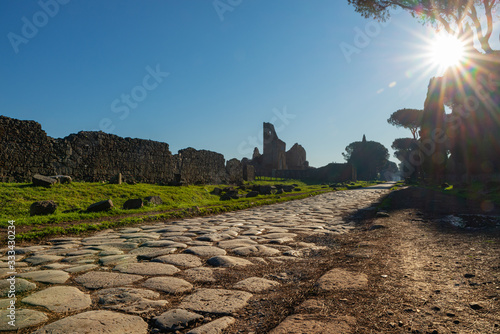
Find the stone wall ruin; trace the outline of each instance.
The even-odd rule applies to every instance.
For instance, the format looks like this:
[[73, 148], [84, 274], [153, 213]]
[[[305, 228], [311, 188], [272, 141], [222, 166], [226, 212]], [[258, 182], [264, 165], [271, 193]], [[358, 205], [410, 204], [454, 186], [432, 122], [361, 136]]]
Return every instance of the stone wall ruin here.
[[243, 166], [231, 160], [227, 166], [223, 155], [215, 152], [187, 148], [174, 155], [170, 152], [168, 144], [149, 140], [125, 138], [102, 132], [83, 131], [60, 139], [55, 139], [48, 136], [39, 123], [32, 121], [24, 121], [0, 116], [0, 182], [30, 182], [33, 175], [37, 174], [48, 175], [71, 175], [75, 181], [97, 182], [106, 181], [121, 172], [125, 180], [132, 180], [137, 182], [163, 184], [205, 184], [238, 183], [243, 181]]

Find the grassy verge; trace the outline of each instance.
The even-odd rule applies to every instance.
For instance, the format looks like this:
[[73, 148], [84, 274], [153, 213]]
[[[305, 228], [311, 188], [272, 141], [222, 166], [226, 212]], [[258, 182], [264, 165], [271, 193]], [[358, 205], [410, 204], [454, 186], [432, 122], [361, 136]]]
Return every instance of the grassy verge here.
[[[33, 187], [28, 184], [0, 183], [0, 201], [2, 208], [0, 215], [0, 229], [6, 229], [9, 220], [15, 220], [17, 240], [30, 240], [57, 235], [78, 234], [110, 228], [147, 222], [162, 221], [187, 217], [210, 215], [303, 198], [330, 191], [350, 189], [370, 185], [375, 183], [362, 181], [348, 184], [337, 184], [334, 188], [321, 185], [312, 185], [296, 180], [287, 181], [263, 181], [253, 182], [246, 185], [289, 184], [296, 184], [301, 190], [280, 195], [270, 195], [226, 201], [220, 201], [219, 197], [210, 193], [216, 187], [225, 187], [225, 185], [212, 186], [214, 185], [176, 187], [145, 184], [130, 185], [126, 184], [119, 185], [95, 183], [84, 183], [76, 182], [66, 185], [56, 185], [50, 188]], [[54, 200], [58, 205], [57, 211], [53, 215], [29, 217], [29, 208], [32, 203], [41, 200]], [[154, 195], [159, 196], [163, 199], [164, 203], [158, 206], [148, 205], [136, 210], [125, 210], [121, 208], [126, 200], [133, 198], [142, 198]], [[115, 207], [107, 212], [93, 213], [86, 212], [86, 209], [91, 203], [111, 198]], [[248, 191], [239, 191], [243, 195]]]
[[484, 201], [492, 203], [496, 206], [500, 206], [500, 184], [495, 183], [487, 184], [480, 182], [473, 182], [465, 187], [460, 185], [447, 184], [439, 185], [424, 185], [424, 187], [431, 189], [440, 191], [446, 194], [448, 194], [462, 198], [471, 200], [476, 201]]

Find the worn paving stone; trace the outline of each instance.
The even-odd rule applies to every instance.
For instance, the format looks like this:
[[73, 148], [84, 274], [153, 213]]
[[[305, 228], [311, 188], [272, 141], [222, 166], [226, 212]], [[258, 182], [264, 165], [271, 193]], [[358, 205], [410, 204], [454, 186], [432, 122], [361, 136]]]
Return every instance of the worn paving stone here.
[[65, 257], [65, 258], [61, 260], [61, 262], [66, 263], [74, 264], [75, 263], [93, 263], [97, 261], [97, 257], [92, 255], [81, 255], [79, 256], [75, 256]]
[[177, 250], [177, 248], [168, 247], [166, 248], [144, 247], [140, 247], [138, 248], [133, 250], [128, 253], [130, 255], [136, 255], [140, 260], [147, 259], [151, 259], [160, 256], [175, 253]]
[[[116, 255], [119, 255], [124, 254], [124, 251], [116, 249], [117, 250], [106, 250], [100, 251], [98, 255], [101, 257]], [[129, 253], [130, 255], [130, 252]]]
[[246, 231], [242, 233], [240, 233], [244, 236], [259, 236], [263, 234], [263, 229], [250, 229]]
[[122, 254], [120, 255], [113, 255], [102, 257], [99, 259], [99, 263], [105, 266], [112, 266], [117, 265], [123, 263], [132, 262], [136, 262], [138, 258], [134, 255]]
[[59, 313], [79, 311], [89, 307], [92, 303], [89, 295], [84, 293], [75, 287], [67, 286], [55, 286], [35, 293], [23, 299], [22, 302], [31, 305], [44, 307], [51, 311]]
[[[123, 251], [115, 247], [106, 246], [102, 246], [96, 245], [98, 246], [86, 246], [84, 249], [94, 250], [98, 251], [101, 256], [102, 252], [111, 252], [115, 251], [120, 253], [114, 254], [109, 254], [111, 255], [115, 255], [122, 254], [123, 252]], [[103, 256], [105, 256], [104, 254]]]
[[278, 250], [274, 248], [269, 247], [262, 245], [252, 245], [254, 246], [249, 246], [237, 248], [233, 249], [233, 253], [240, 256], [264, 256], [266, 257], [271, 256], [275, 256], [280, 254], [282, 253]]
[[362, 273], [357, 273], [351, 272], [340, 268], [336, 268], [331, 270], [320, 278], [315, 285], [320, 291], [330, 291], [342, 289], [361, 289], [366, 287], [368, 283], [368, 278], [366, 274]]
[[195, 240], [193, 241], [187, 242], [185, 243], [189, 246], [187, 247], [204, 246], [212, 246], [213, 244], [212, 242], [202, 241]]
[[17, 254], [28, 254], [39, 251], [49, 248], [50, 247], [46, 245], [44, 246], [36, 246], [20, 247], [16, 247], [15, 252]]
[[236, 322], [236, 318], [226, 316], [210, 322], [209, 323], [193, 329], [186, 333], [189, 334], [219, 334], [224, 333], [224, 329], [225, 330], [230, 326]]
[[218, 334], [223, 333], [224, 330], [230, 326], [235, 323], [236, 319], [232, 317], [226, 316], [210, 322], [206, 324], [199, 327], [193, 329], [188, 332], [187, 334]]
[[267, 242], [270, 244], [277, 244], [279, 245], [292, 242], [294, 241], [294, 238], [288, 237], [282, 237], [284, 238], [268, 239], [267, 238]]
[[318, 313], [324, 310], [325, 310], [325, 305], [323, 301], [316, 299], [308, 299], [295, 308], [296, 313], [305, 313], [307, 314]]
[[134, 242], [125, 242], [126, 240], [124, 239], [120, 239], [123, 241], [104, 242], [100, 244], [96, 244], [102, 246], [103, 246], [116, 248], [120, 250], [127, 251], [133, 250], [139, 246], [139, 244]]
[[16, 268], [25, 268], [29, 267], [29, 264], [25, 262], [16, 262]]
[[17, 275], [20, 277], [27, 278], [39, 282], [53, 284], [60, 284], [64, 283], [69, 279], [70, 275], [64, 271], [58, 270], [43, 270], [39, 271], [34, 271], [21, 274]]
[[173, 332], [185, 329], [191, 326], [198, 321], [201, 321], [204, 317], [201, 315], [181, 309], [174, 309], [166, 312], [154, 318], [155, 322], [155, 327], [165, 331]]
[[187, 280], [191, 282], [208, 283], [213, 282], [217, 281], [216, 280], [214, 276], [214, 270], [211, 268], [201, 267], [197, 267], [199, 268], [194, 268], [188, 269], [182, 272], [183, 277]]
[[87, 246], [106, 246], [115, 247], [119, 244], [125, 243], [128, 240], [122, 239], [120, 239], [118, 235], [114, 236], [98, 237], [85, 239], [82, 241], [82, 245]]
[[41, 267], [44, 269], [62, 270], [68, 268], [74, 265], [70, 264], [64, 263], [50, 263], [52, 264], [48, 264]]
[[126, 233], [134, 234], [138, 232], [144, 231], [140, 228], [135, 227], [132, 227], [128, 228], [118, 229], [118, 233], [119, 232], [123, 234], [128, 234]]
[[157, 233], [174, 232], [184, 232], [188, 230], [187, 228], [179, 226], [167, 226], [169, 227], [162, 228], [156, 232], [159, 232]]
[[[0, 299], [0, 310], [3, 309], [5, 309], [11, 305], [11, 300], [13, 299], [9, 298], [5, 298], [7, 299]], [[14, 298], [14, 300], [17, 300], [17, 298]]]
[[176, 242], [169, 240], [156, 240], [154, 241], [150, 241], [143, 244], [142, 247], [158, 247], [177, 248], [187, 248], [187, 245], [182, 243]]
[[297, 234], [293, 233], [267, 233], [269, 234], [264, 234], [263, 233], [262, 238], [269, 239], [274, 239], [289, 238], [293, 239], [293, 238], [297, 237]]
[[131, 284], [140, 280], [144, 277], [137, 275], [126, 274], [118, 273], [102, 272], [96, 271], [92, 271], [79, 276], [75, 278], [75, 281], [80, 284], [89, 289], [96, 289], [113, 287]]
[[209, 246], [193, 246], [195, 247], [191, 247], [184, 250], [183, 253], [196, 255], [202, 257], [210, 257], [222, 255], [226, 255], [226, 251], [223, 249], [217, 247]]
[[0, 331], [11, 331], [20, 329], [32, 326], [35, 326], [48, 321], [48, 317], [43, 313], [38, 311], [27, 309], [17, 309], [15, 315], [15, 319], [14, 326], [11, 326], [8, 322], [12, 320], [8, 317], [11, 311], [7, 310], [0, 310], [0, 319], [2, 319], [0, 322]]
[[203, 263], [200, 258], [194, 255], [188, 254], [170, 254], [154, 258], [152, 261], [154, 262], [158, 262], [170, 264], [177, 266], [188, 268], [201, 267]]
[[124, 312], [136, 314], [153, 313], [166, 306], [169, 302], [166, 300], [156, 300], [160, 297], [160, 293], [146, 289], [128, 288], [109, 288], [100, 290], [96, 294], [98, 297], [98, 302], [105, 308], [118, 310]]
[[62, 269], [67, 272], [75, 274], [76, 273], [80, 273], [92, 270], [98, 267], [97, 265], [93, 264], [85, 264], [87, 265], [76, 266], [68, 268]]
[[181, 270], [172, 265], [155, 262], [143, 262], [141, 263], [127, 263], [118, 265], [112, 270], [118, 271], [123, 273], [145, 275], [173, 275]]
[[25, 260], [23, 260], [33, 265], [38, 265], [60, 261], [60, 260], [64, 258], [62, 256], [52, 255], [37, 255], [26, 258]]
[[331, 316], [325, 320], [320, 319], [315, 315], [308, 315], [296, 314], [288, 317], [274, 329], [269, 332], [269, 334], [305, 334], [303, 333], [312, 334], [344, 334], [352, 332], [352, 326], [354, 326], [356, 322], [354, 318], [350, 317], [339, 317]]
[[218, 242], [218, 241], [230, 239], [232, 238], [232, 236], [228, 234], [210, 233], [197, 237], [196, 239], [200, 241]]
[[219, 289], [201, 289], [184, 298], [178, 307], [198, 312], [210, 313], [220, 315], [230, 315], [234, 312], [236, 312], [246, 306], [248, 301], [252, 296], [252, 294], [247, 292]]
[[66, 243], [74, 242], [79, 243], [81, 240], [81, 238], [75, 237], [57, 237], [59, 238], [54, 238], [47, 240], [50, 242], [55, 244]]
[[118, 334], [144, 334], [148, 333], [148, 325], [141, 317], [133, 315], [128, 315], [116, 312], [103, 310], [98, 310], [81, 313], [68, 317], [62, 319], [45, 326], [34, 332], [33, 334], [54, 334], [59, 333], [86, 334], [95, 333]]
[[[14, 288], [15, 294], [19, 295], [37, 288], [36, 284], [28, 281], [21, 278], [16, 277], [15, 282]], [[0, 297], [6, 297], [8, 296], [10, 291], [11, 291], [11, 283], [15, 281], [14, 280], [13, 280], [4, 279], [0, 280]]]
[[122, 233], [121, 238], [130, 239], [134, 239], [138, 238], [145, 239], [153, 239], [155, 240], [160, 238], [160, 234], [154, 233], [126, 233], [128, 234], [123, 234]]
[[272, 288], [281, 285], [278, 282], [262, 278], [254, 277], [250, 277], [239, 282], [234, 285], [234, 288], [248, 291], [254, 293], [260, 293], [268, 290]]
[[13, 257], [9, 258], [7, 256], [0, 258], [0, 268], [5, 268], [9, 267], [8, 261], [14, 261], [16, 262], [16, 266], [17, 268], [19, 264], [23, 264], [27, 266], [28, 264], [29, 263], [21, 262], [25, 257], [24, 255], [14, 255]]
[[149, 279], [142, 283], [142, 286], [152, 289], [162, 291], [169, 294], [180, 294], [184, 293], [189, 292], [193, 289], [193, 285], [185, 280], [179, 278], [169, 277], [155, 277]]
[[181, 235], [169, 235], [163, 234], [162, 237], [163, 239], [167, 240], [176, 241], [174, 242], [188, 243], [192, 241], [192, 238], [187, 236]]
[[3, 278], [5, 278], [11, 276], [12, 269], [8, 268], [0, 268], [0, 279]]
[[207, 260], [207, 263], [215, 267], [222, 267], [226, 268], [235, 267], [239, 267], [244, 266], [253, 265], [253, 263], [245, 259], [229, 256], [217, 256], [211, 258]]
[[66, 253], [66, 256], [79, 256], [86, 255], [90, 256], [95, 255], [100, 252], [98, 250], [86, 249], [81, 249], [83, 250], [78, 250]]

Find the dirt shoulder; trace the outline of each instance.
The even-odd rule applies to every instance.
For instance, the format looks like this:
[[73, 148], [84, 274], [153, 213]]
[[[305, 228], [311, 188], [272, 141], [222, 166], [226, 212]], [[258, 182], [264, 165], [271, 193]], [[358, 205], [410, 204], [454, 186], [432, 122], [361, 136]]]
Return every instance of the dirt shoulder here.
[[[328, 246], [329, 250], [311, 254], [307, 259], [294, 261], [266, 270], [266, 276], [270, 278], [283, 277], [282, 286], [253, 301], [243, 314], [234, 315], [238, 320], [228, 333], [276, 333], [496, 333], [500, 333], [500, 226], [495, 219], [482, 216], [481, 203], [468, 202], [437, 192], [416, 188], [409, 188], [394, 192], [383, 202], [389, 204], [388, 217], [375, 217], [374, 212], [366, 214], [357, 221], [360, 229], [344, 235], [324, 237], [305, 237], [303, 241]], [[335, 268], [340, 268], [348, 272], [365, 274], [368, 282], [363, 288], [340, 288], [327, 291], [319, 289], [316, 283], [321, 276]], [[448, 215], [461, 216], [466, 227], [457, 227], [449, 222], [457, 222]], [[499, 215], [498, 211], [488, 215]]]

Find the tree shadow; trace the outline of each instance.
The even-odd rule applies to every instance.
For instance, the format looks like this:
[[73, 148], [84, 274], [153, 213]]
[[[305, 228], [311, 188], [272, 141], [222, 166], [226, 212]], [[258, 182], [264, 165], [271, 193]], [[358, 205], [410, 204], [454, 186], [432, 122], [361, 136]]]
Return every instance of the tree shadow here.
[[424, 224], [436, 233], [451, 234], [465, 234], [474, 235], [483, 234], [489, 236], [500, 236], [500, 208], [489, 209], [486, 211], [483, 202], [454, 196], [430, 189], [418, 187], [410, 187], [394, 191], [382, 198], [380, 202], [366, 208], [361, 208], [347, 219], [361, 227], [370, 229], [379, 223], [383, 225], [385, 220], [380, 220], [375, 224], [371, 224], [380, 211], [387, 213], [389, 217], [405, 210], [411, 210], [409, 218], [415, 223]]

